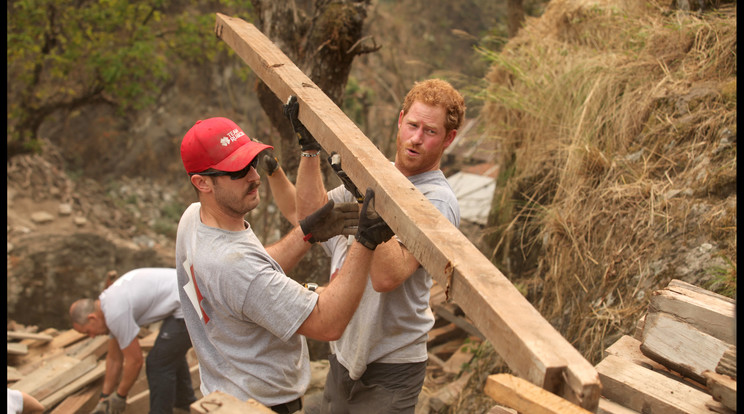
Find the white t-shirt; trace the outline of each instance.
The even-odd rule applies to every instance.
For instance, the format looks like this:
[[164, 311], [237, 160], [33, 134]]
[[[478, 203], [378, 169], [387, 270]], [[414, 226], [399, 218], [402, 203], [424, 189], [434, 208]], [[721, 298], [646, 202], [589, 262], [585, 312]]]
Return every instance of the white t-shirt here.
[[102, 311], [111, 335], [116, 338], [121, 349], [128, 347], [138, 334], [141, 327], [164, 319], [172, 315], [176, 318], [183, 318], [177, 288], [177, 281], [176, 268], [139, 268], [126, 273], [119, 278], [99, 296]]
[[[339, 341], [331, 342], [331, 349], [336, 355], [339, 362], [348, 370], [352, 379], [359, 379], [365, 371], [368, 364], [373, 362], [388, 363], [410, 363], [426, 361], [428, 356], [426, 346], [428, 334], [434, 323], [434, 317], [429, 305], [429, 298], [433, 278], [420, 266], [413, 274], [394, 290], [382, 293], [375, 291], [369, 278], [360, 304]], [[436, 170], [408, 177], [412, 184], [455, 226], [459, 226], [460, 215], [458, 202], [442, 171]], [[331, 276], [341, 268], [349, 248], [349, 237], [337, 236], [321, 244], [331, 259]], [[342, 185], [328, 192], [329, 198], [337, 202], [351, 202], [355, 199]]]
[[23, 396], [21, 392], [17, 390], [15, 390], [8, 388], [7, 394], [7, 398], [8, 414], [18, 414], [22, 413], [23, 407]]
[[200, 364], [201, 388], [203, 396], [219, 389], [243, 401], [252, 398], [267, 406], [286, 403], [303, 396], [310, 382], [309, 356], [305, 337], [296, 332], [315, 307], [318, 295], [286, 276], [280, 266], [266, 251], [248, 224], [245, 231], [229, 231], [204, 225], [200, 219], [200, 203], [193, 203], [184, 213], [179, 223], [176, 244], [176, 253], [179, 293], [188, 330]]

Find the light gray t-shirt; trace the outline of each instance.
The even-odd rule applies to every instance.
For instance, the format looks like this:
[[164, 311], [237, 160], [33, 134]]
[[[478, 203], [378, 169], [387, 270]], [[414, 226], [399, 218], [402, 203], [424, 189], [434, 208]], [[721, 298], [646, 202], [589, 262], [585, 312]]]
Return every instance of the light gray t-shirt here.
[[99, 295], [100, 304], [110, 335], [117, 339], [121, 349], [128, 347], [138, 334], [141, 327], [164, 319], [172, 315], [177, 318], [183, 318], [177, 288], [176, 268], [139, 268], [126, 273], [120, 277], [110, 286]]
[[15, 390], [8, 387], [7, 396], [7, 400], [8, 414], [18, 414], [22, 413], [23, 409], [23, 396], [21, 391]]
[[[410, 277], [394, 290], [383, 293], [375, 291], [369, 278], [360, 304], [341, 338], [337, 341], [331, 343], [331, 349], [336, 355], [339, 361], [349, 372], [352, 379], [359, 379], [365, 371], [368, 364], [373, 362], [388, 363], [406, 363], [421, 362], [427, 359], [426, 343], [429, 331], [434, 323], [434, 317], [429, 306], [429, 297], [433, 278], [420, 266]], [[436, 208], [455, 226], [459, 226], [460, 214], [456, 196], [440, 169], [408, 177], [412, 184], [423, 193]], [[321, 244], [331, 259], [331, 278], [341, 267], [346, 257], [352, 236], [347, 237], [337, 236]], [[328, 192], [329, 198], [337, 202], [351, 202], [355, 199], [342, 185]]]
[[252, 398], [267, 406], [287, 403], [304, 395], [310, 380], [309, 356], [305, 337], [295, 333], [315, 307], [318, 295], [286, 276], [277, 262], [270, 256], [246, 222], [246, 231], [229, 231], [204, 225], [199, 218], [200, 203], [193, 203], [187, 208], [180, 221], [177, 232], [176, 253], [179, 293], [188, 330], [199, 361], [202, 394], [206, 395], [217, 390], [223, 391], [241, 400]]

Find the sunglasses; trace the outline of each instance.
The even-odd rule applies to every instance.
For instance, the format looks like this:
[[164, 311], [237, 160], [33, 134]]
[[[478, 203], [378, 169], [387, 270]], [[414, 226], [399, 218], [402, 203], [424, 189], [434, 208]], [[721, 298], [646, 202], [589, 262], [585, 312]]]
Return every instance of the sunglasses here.
[[244, 178], [248, 173], [251, 168], [257, 169], [259, 158], [257, 155], [246, 167], [241, 170], [232, 172], [222, 171], [217, 170], [209, 171], [194, 173], [190, 173], [190, 175], [214, 176], [229, 176], [231, 180], [236, 180]]

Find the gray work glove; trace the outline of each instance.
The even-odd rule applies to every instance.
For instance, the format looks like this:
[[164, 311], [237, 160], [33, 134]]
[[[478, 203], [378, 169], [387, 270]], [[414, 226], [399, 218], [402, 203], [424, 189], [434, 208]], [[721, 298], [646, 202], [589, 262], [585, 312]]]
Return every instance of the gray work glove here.
[[104, 399], [104, 402], [107, 402], [108, 406], [107, 409], [106, 414], [121, 414], [125, 411], [126, 405], [126, 397], [120, 397], [117, 392], [112, 392], [109, 396]]
[[353, 202], [351, 203], [340, 203], [336, 204], [332, 199], [322, 207], [299, 222], [301, 228], [306, 240], [312, 243], [325, 241], [337, 235], [354, 235], [357, 231], [359, 220], [358, 204]]
[[315, 150], [321, 150], [321, 146], [310, 133], [298, 118], [299, 108], [299, 103], [296, 96], [293, 95], [289, 97], [287, 103], [283, 107], [283, 113], [289, 120], [298, 139], [302, 151]]
[[107, 414], [109, 405], [108, 401], [105, 399], [101, 399], [91, 412], [90, 414]]
[[369, 249], [374, 250], [378, 245], [387, 241], [395, 234], [382, 218], [376, 212], [374, 208], [374, 189], [367, 188], [362, 208], [359, 219], [358, 230], [356, 234], [356, 240]]

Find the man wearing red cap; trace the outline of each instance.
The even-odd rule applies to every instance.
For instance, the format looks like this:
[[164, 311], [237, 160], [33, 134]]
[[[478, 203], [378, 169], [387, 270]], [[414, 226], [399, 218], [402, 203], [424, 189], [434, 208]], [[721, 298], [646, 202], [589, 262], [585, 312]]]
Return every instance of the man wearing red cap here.
[[[340, 337], [361, 299], [374, 247], [392, 237], [392, 231], [374, 211], [374, 193], [370, 190], [360, 215], [356, 203], [327, 204], [305, 218], [280, 241], [271, 246], [263, 247], [244, 216], [258, 205], [260, 178], [255, 168], [261, 152], [272, 147], [251, 140], [234, 122], [225, 118], [210, 118], [196, 123], [185, 135], [181, 145], [181, 158], [199, 199], [188, 207], [181, 218], [177, 232], [176, 253], [179, 293], [186, 323], [200, 366], [201, 390], [204, 396], [219, 389], [243, 400], [252, 398], [278, 412], [290, 413], [301, 409], [301, 398], [309, 384], [310, 374], [306, 337], [329, 341]], [[340, 234], [357, 236], [348, 253], [354, 260], [340, 270], [339, 276], [320, 293], [309, 290], [285, 275], [309, 249], [311, 244]]]

